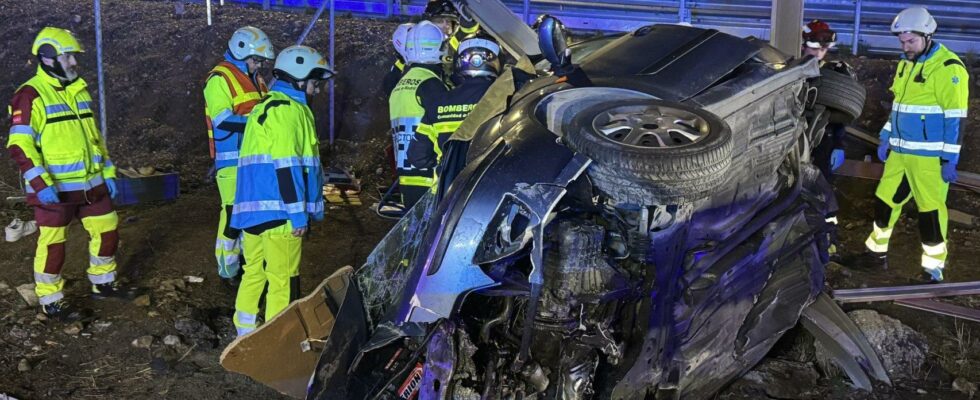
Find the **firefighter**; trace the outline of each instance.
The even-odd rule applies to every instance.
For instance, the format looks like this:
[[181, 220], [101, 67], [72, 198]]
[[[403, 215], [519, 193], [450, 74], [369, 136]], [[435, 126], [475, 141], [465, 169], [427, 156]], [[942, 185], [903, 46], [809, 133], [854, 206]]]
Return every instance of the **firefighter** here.
[[410, 209], [434, 183], [434, 169], [427, 165], [416, 167], [409, 162], [408, 157], [410, 146], [422, 146], [431, 150], [431, 143], [416, 140], [417, 128], [428, 105], [446, 96], [448, 89], [443, 80], [442, 59], [446, 49], [445, 36], [442, 30], [430, 22], [424, 21], [415, 26], [409, 33], [406, 45], [407, 69], [390, 96], [389, 103], [390, 117], [395, 150], [396, 165], [403, 205], [406, 210]]
[[237, 287], [240, 278], [241, 256], [241, 232], [229, 226], [228, 222], [234, 203], [238, 157], [247, 116], [268, 90], [259, 72], [265, 62], [275, 58], [274, 47], [266, 34], [258, 28], [247, 26], [234, 31], [230, 39], [224, 57], [208, 74], [204, 90], [206, 120], [211, 156], [214, 161], [215, 177], [221, 200], [215, 250], [219, 276], [229, 287]]
[[[435, 168], [442, 156], [447, 141], [486, 93], [501, 71], [500, 47], [492, 37], [481, 35], [475, 35], [460, 42], [453, 68], [461, 83], [446, 95], [426, 105], [424, 115], [418, 128], [414, 144], [409, 150], [409, 163], [417, 167]], [[456, 173], [464, 165], [457, 165], [440, 172], [440, 179], [445, 181], [447, 187]]]
[[[479, 24], [467, 12], [461, 12], [448, 0], [429, 0], [422, 15], [422, 20], [435, 24], [444, 34], [450, 48], [454, 53], [458, 46], [461, 39], [479, 32]], [[404, 73], [405, 62], [403, 54], [401, 58], [397, 57], [392, 67], [383, 79], [382, 90], [385, 95], [390, 95], [398, 81]], [[447, 71], [451, 69], [452, 57], [447, 57], [442, 62], [448, 66]], [[403, 28], [404, 24], [396, 30], [395, 37], [399, 34], [398, 30]]]
[[37, 293], [43, 313], [64, 320], [74, 320], [82, 317], [81, 313], [67, 303], [63, 293], [64, 282], [61, 272], [65, 257], [65, 245], [69, 223], [77, 217], [90, 236], [88, 277], [93, 297], [99, 299], [110, 297], [133, 298], [136, 294], [135, 290], [121, 287], [116, 280], [117, 263], [115, 257], [118, 244], [118, 217], [110, 200], [117, 195], [116, 169], [109, 156], [106, 144], [95, 123], [93, 102], [87, 90], [87, 83], [78, 75], [76, 55], [84, 50], [72, 32], [61, 28], [45, 27], [38, 33], [31, 50], [38, 63], [37, 73], [14, 93], [9, 110], [12, 120], [7, 147], [24, 178], [27, 203], [32, 206], [40, 232], [33, 267]]
[[277, 80], [266, 97], [249, 114], [238, 161], [238, 181], [230, 225], [234, 228], [243, 230], [243, 247], [247, 261], [236, 299], [236, 312], [233, 318], [239, 337], [256, 329], [261, 297], [265, 288], [265, 321], [269, 320], [299, 296], [299, 268], [302, 240], [309, 227], [309, 220], [320, 221], [324, 218], [323, 175], [313, 114], [307, 102], [319, 89], [320, 84], [330, 79], [334, 73], [328, 61], [318, 51], [306, 46], [290, 46], [277, 55], [273, 73]]
[[959, 160], [961, 135], [965, 126], [968, 103], [969, 73], [957, 55], [931, 38], [937, 27], [935, 19], [923, 7], [911, 7], [900, 12], [891, 24], [891, 32], [898, 37], [904, 54], [891, 87], [895, 99], [889, 119], [880, 132], [879, 159], [886, 163], [884, 172], [876, 191], [877, 198], [873, 230], [865, 242], [868, 252], [864, 254], [879, 265], [887, 266], [886, 257], [889, 241], [903, 205], [914, 197], [919, 213], [918, 218], [922, 248], [921, 265], [924, 270], [920, 279], [930, 282], [943, 281], [948, 256], [946, 243], [948, 219], [946, 201], [949, 184], [957, 179], [956, 166]]
[[382, 85], [385, 97], [389, 96], [399, 80], [401, 79], [404, 71], [406, 56], [405, 52], [406, 50], [405, 46], [408, 33], [415, 25], [414, 23], [406, 23], [398, 25], [392, 36], [392, 44], [396, 51], [396, 61], [384, 78]]
[[[829, 61], [825, 59], [828, 51], [836, 45], [837, 35], [824, 20], [815, 19], [803, 26], [802, 35], [802, 55], [807, 56], [812, 56], [819, 60], [822, 70], [831, 70], [854, 77], [849, 65], [841, 61]], [[833, 172], [842, 166], [845, 158], [843, 147], [844, 138], [846, 134], [846, 125], [838, 123], [827, 123], [822, 140], [812, 152], [812, 161], [819, 169], [827, 182], [833, 182]], [[835, 212], [830, 212], [825, 217], [826, 222], [832, 225], [833, 229], [829, 235], [829, 246], [828, 251], [833, 260], [839, 261], [839, 253], [836, 227], [839, 223]], [[830, 118], [826, 114], [823, 118]]]

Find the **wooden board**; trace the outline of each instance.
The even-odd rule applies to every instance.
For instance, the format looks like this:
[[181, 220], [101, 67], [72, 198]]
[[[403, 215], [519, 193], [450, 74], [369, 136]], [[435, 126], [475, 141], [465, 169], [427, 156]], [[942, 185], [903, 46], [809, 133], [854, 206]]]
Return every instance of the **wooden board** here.
[[237, 338], [221, 353], [220, 362], [225, 369], [246, 375], [286, 395], [301, 399], [306, 397], [307, 386], [319, 359], [322, 341], [329, 337], [335, 322], [334, 315], [346, 294], [353, 270], [350, 266], [346, 266], [325, 279], [311, 294], [292, 303], [279, 314], [250, 334]]

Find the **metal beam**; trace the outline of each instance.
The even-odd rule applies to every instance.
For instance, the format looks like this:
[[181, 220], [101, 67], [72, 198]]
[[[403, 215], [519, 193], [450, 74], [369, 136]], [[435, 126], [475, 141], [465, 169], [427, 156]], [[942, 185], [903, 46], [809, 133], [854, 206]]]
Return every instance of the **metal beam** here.
[[773, 46], [787, 54], [798, 57], [801, 53], [802, 38], [801, 35], [801, 24], [803, 20], [804, 0], [773, 0], [771, 14], [771, 27], [770, 42]]
[[909, 308], [926, 311], [971, 321], [976, 322], [980, 322], [980, 310], [932, 300], [924, 299], [909, 299], [907, 300], [898, 300], [893, 303]]
[[967, 282], [932, 284], [927, 284], [911, 286], [901, 286], [834, 290], [832, 295], [835, 301], [842, 303], [888, 301], [911, 299], [924, 299], [940, 297], [967, 295], [980, 295], [980, 281]]

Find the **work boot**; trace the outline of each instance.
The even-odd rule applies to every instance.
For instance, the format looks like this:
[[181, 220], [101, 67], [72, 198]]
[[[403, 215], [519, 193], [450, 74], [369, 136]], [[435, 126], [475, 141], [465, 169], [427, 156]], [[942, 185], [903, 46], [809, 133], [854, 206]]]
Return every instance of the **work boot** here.
[[43, 313], [47, 316], [62, 322], [66, 322], [68, 323], [80, 320], [86, 317], [86, 310], [78, 310], [71, 306], [68, 302], [63, 299], [60, 299], [52, 303], [41, 306]]
[[96, 284], [92, 286], [92, 297], [95, 299], [105, 299], [110, 298], [126, 300], [132, 300], [144, 293], [141, 289], [133, 287], [124, 287], [116, 281], [103, 284]]
[[917, 283], [929, 283], [931, 284], [940, 283], [944, 280], [943, 271], [940, 267], [939, 269], [923, 269], [917, 277]]
[[239, 274], [229, 278], [222, 277], [221, 280], [222, 284], [228, 288], [233, 290], [237, 290], [241, 283], [241, 274]]
[[848, 260], [846, 265], [851, 267], [869, 269], [877, 268], [882, 269], [888, 269], [887, 253], [883, 253], [868, 251], [866, 251], [852, 257]]

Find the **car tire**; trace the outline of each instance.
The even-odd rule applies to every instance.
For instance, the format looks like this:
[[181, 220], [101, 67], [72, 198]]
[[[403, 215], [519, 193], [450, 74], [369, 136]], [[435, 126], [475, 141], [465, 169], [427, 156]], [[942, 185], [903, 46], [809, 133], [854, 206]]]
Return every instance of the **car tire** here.
[[831, 110], [830, 117], [830, 123], [848, 124], [859, 117], [863, 112], [866, 96], [866, 88], [847, 74], [826, 68], [822, 68], [818, 86], [816, 104], [824, 105]]
[[571, 119], [563, 133], [563, 141], [569, 148], [594, 160], [588, 171], [594, 185], [602, 192], [617, 202], [641, 205], [689, 203], [707, 197], [726, 180], [726, 171], [732, 163], [732, 134], [727, 124], [718, 117], [706, 111], [675, 102], [644, 99], [635, 99], [608, 102], [587, 108]]

